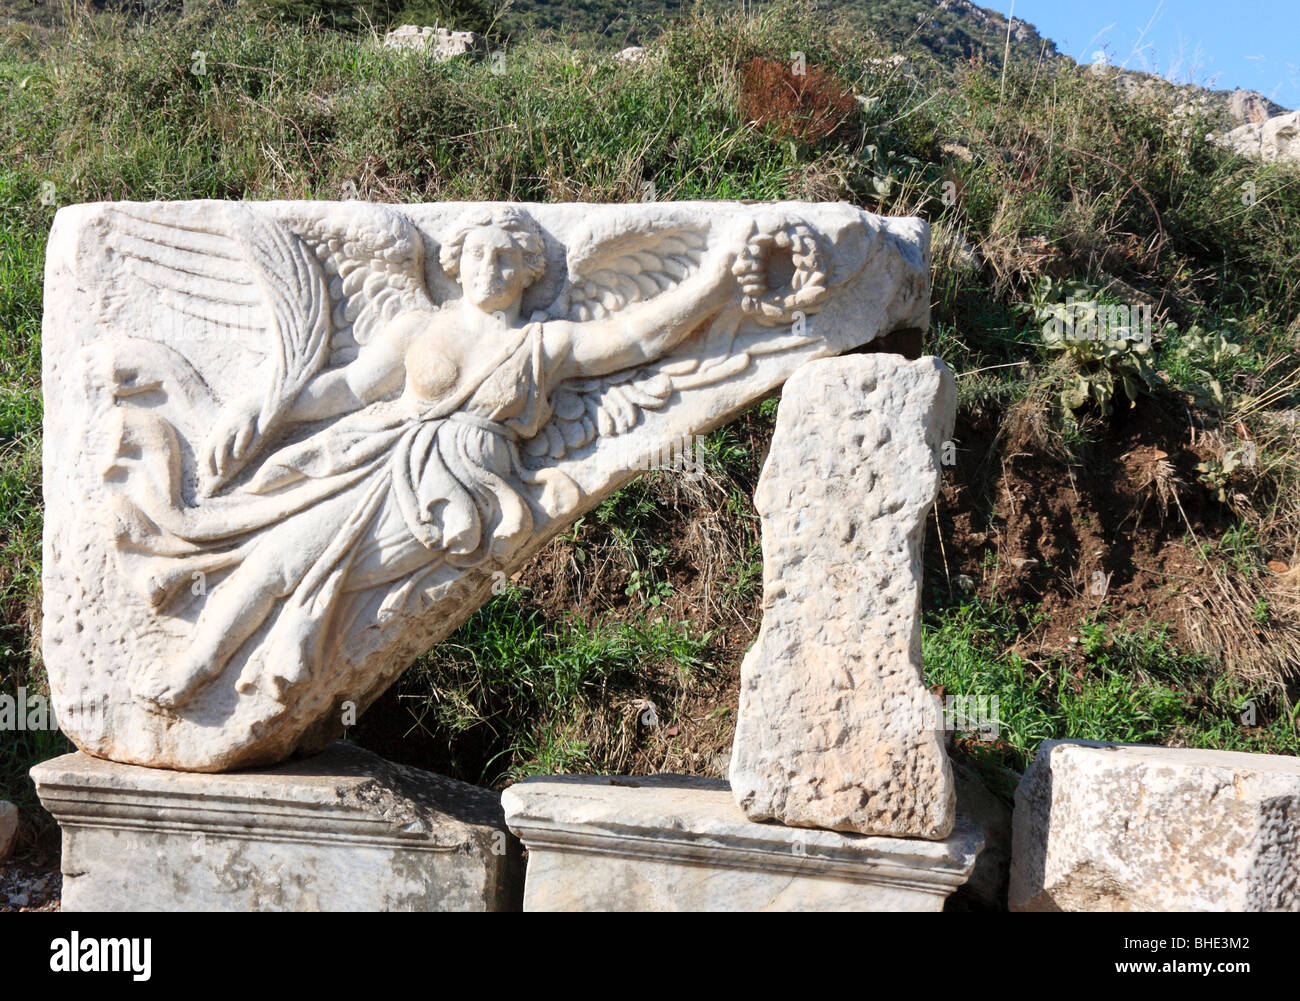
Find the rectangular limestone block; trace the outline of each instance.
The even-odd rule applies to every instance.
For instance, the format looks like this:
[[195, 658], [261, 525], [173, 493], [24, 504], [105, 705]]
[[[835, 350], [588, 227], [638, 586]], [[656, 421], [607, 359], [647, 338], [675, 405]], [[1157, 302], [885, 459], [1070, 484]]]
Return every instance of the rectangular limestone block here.
[[669, 774], [645, 777], [567, 776], [531, 779], [507, 788], [501, 797], [509, 825], [528, 848], [525, 911], [939, 911], [948, 895], [968, 878], [983, 842], [977, 829], [960, 818], [946, 841], [862, 836], [750, 822], [739, 810], [726, 783], [718, 780]]
[[920, 604], [924, 521], [939, 490], [941, 448], [951, 432], [955, 406], [954, 376], [933, 356], [910, 362], [896, 355], [874, 354], [813, 361], [799, 369], [784, 387], [771, 447], [756, 491], [764, 560], [763, 618], [759, 636], [743, 662], [738, 721], [730, 767], [731, 786], [747, 818], [858, 833], [943, 839], [953, 830], [956, 794], [942, 734], [942, 715], [921, 674]]
[[1068, 740], [1044, 742], [1016, 791], [1009, 901], [1013, 911], [1300, 911], [1300, 759], [1287, 756]]
[[518, 910], [523, 866], [518, 842], [507, 832], [497, 795], [488, 790], [388, 762], [351, 744], [336, 743], [319, 755], [263, 770], [223, 774], [188, 773], [113, 763], [78, 752], [42, 763], [31, 769], [41, 800], [62, 826], [63, 909], [73, 911], [463, 911]]

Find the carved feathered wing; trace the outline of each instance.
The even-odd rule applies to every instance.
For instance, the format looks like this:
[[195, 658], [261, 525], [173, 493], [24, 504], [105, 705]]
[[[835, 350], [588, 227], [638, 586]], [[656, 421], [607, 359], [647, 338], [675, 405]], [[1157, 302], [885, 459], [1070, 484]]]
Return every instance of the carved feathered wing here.
[[[703, 334], [693, 338], [689, 356], [670, 356], [655, 363], [599, 378], [566, 380], [552, 395], [553, 416], [534, 437], [522, 444], [525, 454], [537, 460], [557, 460], [597, 439], [622, 434], [637, 426], [645, 411], [661, 409], [675, 392], [720, 381], [745, 369], [754, 355], [784, 351], [814, 340], [797, 334], [773, 337], [770, 331], [738, 352], [734, 345], [744, 317], [739, 305], [722, 310]], [[678, 285], [697, 270], [707, 251], [707, 229], [686, 225], [665, 227], [651, 222], [634, 231], [603, 240], [593, 232], [575, 243], [569, 254], [568, 279], [548, 314], [575, 321], [607, 318], [637, 302], [643, 302]]]
[[[561, 318], [576, 322], [605, 319], [634, 304], [647, 301], [679, 285], [697, 271], [708, 249], [708, 228], [698, 224], [619, 219], [588, 229], [569, 245], [566, 281], [542, 318]], [[632, 369], [595, 379], [568, 380], [552, 396], [554, 415], [536, 436], [523, 444], [526, 455], [556, 459], [591, 442], [597, 435], [609, 436], [627, 431], [638, 423], [642, 410], [661, 407], [674, 390], [668, 375]]]
[[262, 359], [268, 353], [265, 332], [269, 321], [263, 296], [243, 247], [228, 228], [201, 228], [168, 219], [149, 205], [111, 209], [109, 223], [102, 228], [107, 246], [114, 252], [125, 270], [156, 291], [160, 303], [182, 318], [187, 334], [195, 338], [216, 337], [232, 342]]
[[557, 460], [597, 439], [622, 434], [637, 426], [645, 411], [661, 409], [674, 393], [715, 383], [745, 370], [755, 356], [780, 352], [812, 343], [815, 338], [794, 333], [773, 337], [770, 328], [739, 351], [734, 347], [743, 317], [739, 309], [729, 308], [718, 315], [689, 357], [670, 357], [653, 364], [595, 379], [566, 380], [552, 395], [553, 415], [536, 436], [523, 443], [524, 454], [538, 459]]
[[356, 206], [346, 204], [332, 206], [328, 216], [295, 221], [295, 227], [313, 251], [326, 273], [331, 303], [332, 331], [329, 366], [342, 365], [354, 359], [360, 346], [368, 343], [379, 329], [398, 314], [411, 309], [432, 310], [436, 308], [425, 283], [423, 239], [417, 229], [402, 214], [371, 204]]
[[422, 238], [411, 224], [397, 213], [332, 205], [330, 212], [282, 222], [243, 203], [232, 203], [226, 210], [225, 225], [199, 228], [146, 205], [115, 209], [108, 240], [131, 273], [158, 292], [163, 303], [178, 314], [197, 321], [196, 336], [232, 338], [256, 358], [269, 361], [270, 371], [258, 420], [259, 439], [265, 442], [306, 384], [323, 368], [348, 362], [381, 325], [406, 308], [435, 308], [424, 286]]
[[570, 245], [567, 280], [548, 312], [551, 317], [568, 319], [577, 322], [608, 317], [634, 303], [646, 301], [678, 285], [698, 268], [707, 250], [707, 229], [698, 225], [667, 225], [651, 222], [630, 225], [624, 220], [616, 227], [606, 224], [608, 233], [590, 229]]
[[239, 202], [227, 206], [225, 227], [203, 229], [173, 220], [147, 206], [115, 209], [108, 242], [122, 258], [128, 271], [159, 292], [162, 303], [174, 311], [200, 324], [194, 328], [202, 337], [234, 332], [245, 346], [270, 361], [270, 378], [258, 423], [266, 432], [323, 362], [330, 337], [329, 295], [321, 265], [309, 249], [289, 228]]

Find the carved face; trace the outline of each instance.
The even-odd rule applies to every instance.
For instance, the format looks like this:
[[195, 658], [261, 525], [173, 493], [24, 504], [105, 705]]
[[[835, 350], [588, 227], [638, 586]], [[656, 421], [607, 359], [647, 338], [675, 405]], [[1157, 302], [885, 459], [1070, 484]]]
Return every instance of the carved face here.
[[460, 260], [460, 276], [462, 288], [467, 299], [484, 312], [493, 312], [507, 309], [519, 300], [529, 279], [522, 250], [508, 231], [495, 227], [481, 227], [470, 232], [465, 238]]

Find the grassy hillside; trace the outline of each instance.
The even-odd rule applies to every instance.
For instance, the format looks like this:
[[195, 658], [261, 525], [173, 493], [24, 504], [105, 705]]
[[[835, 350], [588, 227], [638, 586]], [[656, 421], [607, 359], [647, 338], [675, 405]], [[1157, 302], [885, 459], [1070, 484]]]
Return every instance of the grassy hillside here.
[[[500, 40], [514, 43], [547, 35], [591, 47], [614, 48], [656, 40], [669, 26], [698, 9], [715, 15], [757, 14], [771, 4], [734, 0], [446, 0], [8, 0], [4, 20], [49, 26], [63, 25], [81, 8], [122, 13], [136, 20], [163, 17], [210, 8], [251, 7], [277, 19], [308, 20], [315, 16], [336, 27], [359, 31], [372, 24], [381, 30], [401, 23], [436, 24], [464, 30], [489, 31]], [[976, 58], [998, 65], [1007, 52], [1015, 59], [1055, 58], [1055, 44], [1040, 37], [1034, 27], [1016, 18], [1009, 33], [1004, 15], [963, 0], [805, 0], [799, 6], [809, 17], [834, 18], [849, 27], [868, 31], [893, 50], [923, 57], [944, 68]]]
[[[1006, 17], [963, 0], [809, 0], [798, 7], [810, 18], [835, 19], [848, 28], [868, 32], [892, 50], [927, 57], [946, 67], [978, 57], [999, 66], [1008, 45], [1013, 58], [1055, 57], [1055, 44], [1040, 37], [1034, 27], [1017, 18], [1008, 41]], [[694, 0], [628, 0], [616, 3], [600, 0], [514, 0], [506, 6], [498, 22], [503, 31], [521, 38], [540, 30], [568, 37], [607, 41], [612, 44], [637, 44], [657, 39], [673, 21], [689, 15], [698, 7]], [[698, 8], [716, 15], [760, 14], [769, 4], [736, 2], [732, 0], [706, 0]]]
[[[383, 51], [368, 37], [257, 19], [240, 8], [133, 26], [109, 16], [75, 16], [59, 30], [0, 27], [0, 692], [45, 686], [39, 651], [41, 274], [46, 233], [58, 205], [109, 198], [337, 198], [348, 192], [393, 203], [442, 199], [639, 200], [648, 181], [661, 198], [843, 199], [879, 213], [925, 215], [934, 227], [934, 322], [925, 345], [959, 373], [958, 450], [927, 533], [925, 654], [929, 680], [942, 693], [999, 696], [1003, 728], [996, 742], [961, 735], [956, 748], [997, 786], [1048, 737], [1073, 736], [1298, 753], [1295, 700], [1300, 653], [1300, 374], [1300, 173], [1242, 160], [1203, 140], [1211, 122], [1173, 114], [1172, 97], [1125, 98], [1112, 81], [1059, 59], [953, 62], [950, 83], [938, 89], [884, 60], [898, 48], [836, 10], [772, 6], [755, 15], [697, 12], [655, 36], [649, 61], [629, 66], [554, 38], [516, 38], [503, 68]], [[760, 555], [751, 497], [775, 414], [770, 400], [710, 438], [702, 483], [660, 472], [635, 483], [578, 523], [449, 641], [422, 658], [349, 736], [389, 757], [496, 785], [525, 774], [565, 769], [720, 773], [734, 723], [739, 662], [759, 623]], [[1152, 344], [1051, 341], [1043, 333], [1067, 297], [1152, 308]], [[25, 768], [67, 746], [58, 734], [1, 734], [0, 795], [33, 806]], [[791, 75], [790, 52], [805, 52], [809, 74]]]

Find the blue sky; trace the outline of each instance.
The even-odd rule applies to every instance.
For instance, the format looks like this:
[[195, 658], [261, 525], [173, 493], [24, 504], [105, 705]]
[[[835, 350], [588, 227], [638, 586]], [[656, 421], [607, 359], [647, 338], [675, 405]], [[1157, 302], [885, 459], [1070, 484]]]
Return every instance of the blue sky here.
[[[1289, 109], [1300, 108], [1300, 0], [1242, 0], [1236, 3], [1219, 0], [1014, 0], [1014, 15], [1035, 25], [1041, 34], [1056, 42], [1059, 50], [1082, 63], [1094, 62], [1094, 53], [1105, 50], [1111, 63], [1161, 75], [1180, 83], [1190, 82], [1221, 89], [1241, 88], [1256, 90]], [[1012, 0], [975, 0], [1006, 15], [1011, 12]]]

